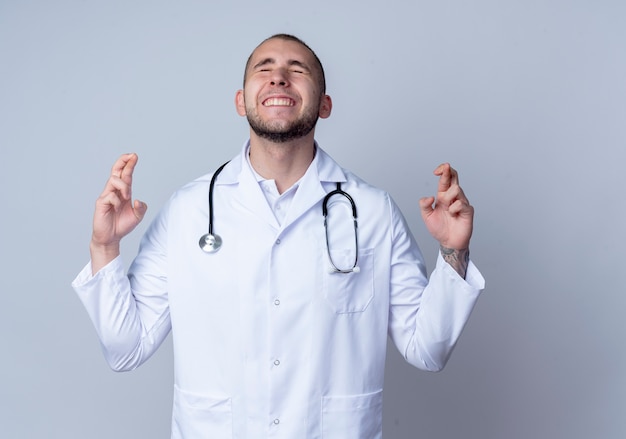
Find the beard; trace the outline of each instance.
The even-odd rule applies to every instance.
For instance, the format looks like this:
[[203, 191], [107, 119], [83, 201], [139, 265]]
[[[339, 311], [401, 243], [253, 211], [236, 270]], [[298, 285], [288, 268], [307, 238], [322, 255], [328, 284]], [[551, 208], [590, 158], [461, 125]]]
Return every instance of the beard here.
[[260, 137], [275, 143], [284, 143], [301, 138], [309, 134], [315, 128], [318, 118], [319, 108], [309, 108], [304, 114], [295, 121], [285, 124], [282, 122], [271, 122], [263, 121], [253, 109], [249, 109], [246, 113], [249, 124], [254, 133]]

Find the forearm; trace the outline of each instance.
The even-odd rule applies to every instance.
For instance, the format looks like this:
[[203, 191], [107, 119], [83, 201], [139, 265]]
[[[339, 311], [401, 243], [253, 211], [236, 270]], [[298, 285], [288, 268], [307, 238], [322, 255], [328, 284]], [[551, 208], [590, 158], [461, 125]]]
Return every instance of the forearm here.
[[90, 276], [88, 266], [79, 274], [72, 284], [93, 323], [101, 343], [105, 357], [111, 368], [117, 371], [132, 370], [145, 361], [153, 353], [169, 331], [169, 314], [166, 309], [149, 309], [138, 304], [132, 292], [129, 280], [123, 272], [122, 262], [118, 259], [103, 269], [94, 277]]
[[461, 279], [454, 270], [441, 256], [437, 262], [437, 266], [430, 277], [428, 285], [424, 291], [414, 318], [415, 326], [411, 339], [407, 341], [404, 353], [409, 362], [423, 369], [435, 371], [443, 369], [468, 319], [481, 291], [484, 287], [484, 280], [475, 266], [469, 261], [467, 268], [466, 279]]
[[440, 250], [444, 261], [448, 263], [463, 279], [465, 279], [469, 262], [469, 248], [459, 250], [440, 246]]

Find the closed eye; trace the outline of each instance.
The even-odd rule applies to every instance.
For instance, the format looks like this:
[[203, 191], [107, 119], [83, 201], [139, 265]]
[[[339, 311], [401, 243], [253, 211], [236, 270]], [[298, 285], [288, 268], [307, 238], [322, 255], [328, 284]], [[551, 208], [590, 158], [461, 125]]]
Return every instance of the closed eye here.
[[310, 70], [307, 65], [299, 61], [295, 60], [291, 60], [289, 63], [291, 66], [291, 71], [295, 73], [299, 73], [306, 74], [310, 72]]

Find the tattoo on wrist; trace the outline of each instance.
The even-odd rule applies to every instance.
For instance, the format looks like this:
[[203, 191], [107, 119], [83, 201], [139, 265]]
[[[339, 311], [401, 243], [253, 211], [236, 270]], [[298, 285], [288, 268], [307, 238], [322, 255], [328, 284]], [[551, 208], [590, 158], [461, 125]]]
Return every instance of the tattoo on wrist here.
[[451, 265], [454, 270], [463, 278], [465, 278], [466, 273], [469, 262], [469, 248], [459, 250], [440, 246], [440, 250], [443, 258], [447, 263]]

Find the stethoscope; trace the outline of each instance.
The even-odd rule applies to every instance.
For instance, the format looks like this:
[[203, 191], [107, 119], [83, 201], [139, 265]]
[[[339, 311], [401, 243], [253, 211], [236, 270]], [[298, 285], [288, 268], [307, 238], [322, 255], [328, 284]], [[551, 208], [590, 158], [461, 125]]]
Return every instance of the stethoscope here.
[[[357, 230], [358, 226], [356, 205], [352, 197], [346, 192], [341, 189], [341, 182], [336, 182], [336, 189], [330, 192], [324, 197], [322, 205], [322, 211], [324, 218], [324, 223], [327, 253], [331, 266], [330, 271], [337, 273], [358, 273], [361, 269], [357, 266], [358, 260], [358, 237]], [[328, 205], [330, 198], [337, 195], [345, 197], [349, 202], [351, 207], [353, 219], [354, 229], [355, 255], [354, 262], [350, 268], [339, 268], [334, 262], [330, 251], [329, 242], [328, 223], [327, 219], [328, 215]], [[208, 199], [209, 209], [209, 217], [208, 232], [200, 237], [199, 245], [202, 250], [207, 253], [215, 253], [221, 248], [223, 241], [219, 235], [213, 232], [213, 213], [214, 209], [213, 202], [213, 195], [215, 182], [217, 177], [229, 162], [226, 162], [217, 169], [210, 180]]]
[[218, 251], [221, 247], [223, 242], [221, 237], [218, 235], [213, 233], [213, 194], [216, 178], [223, 169], [229, 162], [226, 162], [219, 167], [214, 173], [210, 182], [208, 198], [209, 210], [209, 218], [208, 233], [201, 236], [199, 243], [200, 248], [207, 253], [213, 253]]

